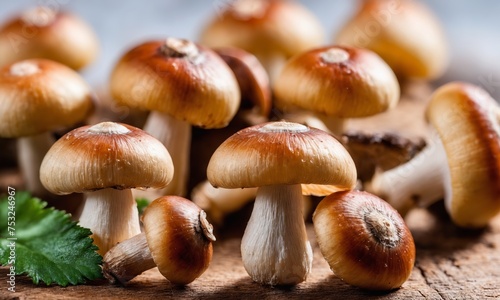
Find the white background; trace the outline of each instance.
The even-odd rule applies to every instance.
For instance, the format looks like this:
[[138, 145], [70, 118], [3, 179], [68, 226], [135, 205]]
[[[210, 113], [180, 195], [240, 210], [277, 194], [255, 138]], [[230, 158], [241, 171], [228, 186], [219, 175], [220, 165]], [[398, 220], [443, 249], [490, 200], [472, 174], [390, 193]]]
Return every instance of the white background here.
[[[0, 22], [4, 22], [11, 15], [38, 4], [45, 4], [76, 13], [88, 22], [98, 34], [101, 44], [101, 53], [98, 61], [84, 70], [83, 74], [94, 87], [105, 87], [111, 68], [120, 55], [131, 46], [148, 39], [170, 36], [180, 37], [196, 40], [202, 27], [217, 11], [222, 6], [230, 0], [160, 0], [138, 1], [92, 0], [88, 1], [78, 0], [20, 0], [14, 1], [0, 0]], [[500, 100], [500, 1], [492, 0], [425, 0], [441, 20], [446, 31], [452, 52], [452, 64], [446, 75], [439, 83], [454, 80], [466, 80], [480, 85]], [[300, 1], [317, 16], [324, 27], [328, 38], [325, 43], [329, 42], [335, 33], [354, 11], [357, 1], [337, 0]]]

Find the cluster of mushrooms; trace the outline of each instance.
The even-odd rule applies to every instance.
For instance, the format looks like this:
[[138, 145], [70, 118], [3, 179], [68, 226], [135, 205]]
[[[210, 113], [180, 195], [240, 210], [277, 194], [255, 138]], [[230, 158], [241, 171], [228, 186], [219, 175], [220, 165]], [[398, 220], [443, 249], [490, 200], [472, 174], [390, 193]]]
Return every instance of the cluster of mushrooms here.
[[[240, 246], [244, 267], [253, 280], [264, 285], [295, 285], [305, 281], [312, 268], [312, 248], [307, 237], [304, 217], [311, 202], [309, 195], [325, 197], [314, 209], [313, 223], [319, 249], [335, 274], [349, 284], [367, 289], [388, 290], [400, 287], [409, 277], [415, 261], [415, 244], [403, 218], [412, 208], [428, 206], [442, 199], [453, 222], [460, 227], [483, 228], [500, 210], [500, 107], [482, 88], [463, 82], [448, 83], [434, 91], [425, 105], [425, 116], [416, 116], [425, 124], [424, 145], [417, 147], [402, 134], [348, 135], [354, 123], [362, 124], [370, 117], [398, 110], [401, 96], [413, 81], [426, 82], [440, 77], [447, 67], [448, 55], [441, 28], [432, 13], [418, 1], [361, 0], [359, 10], [339, 32], [332, 45], [325, 45], [323, 31], [315, 17], [297, 2], [281, 0], [237, 0], [227, 5], [202, 31], [199, 43], [172, 37], [145, 42], [127, 51], [117, 62], [110, 77], [108, 100], [98, 99], [77, 71], [93, 61], [99, 45], [91, 29], [76, 16], [42, 7], [25, 12], [0, 27], [0, 137], [17, 140], [18, 158], [26, 189], [37, 195], [83, 193], [84, 203], [78, 214], [80, 225], [89, 228], [103, 258], [103, 273], [110, 282], [125, 283], [154, 266], [173, 284], [188, 284], [205, 272], [211, 260], [215, 238], [212, 223], [222, 226], [224, 217], [256, 199]], [[140, 222], [135, 200], [140, 196], [151, 201]], [[124, 119], [114, 115], [109, 103], [132, 112]], [[400, 115], [386, 120], [394, 126], [409, 116]], [[13, 52], [12, 37], [17, 34], [21, 39]], [[403, 158], [388, 155], [391, 151], [407, 155]], [[193, 175], [201, 179], [192, 184]]]

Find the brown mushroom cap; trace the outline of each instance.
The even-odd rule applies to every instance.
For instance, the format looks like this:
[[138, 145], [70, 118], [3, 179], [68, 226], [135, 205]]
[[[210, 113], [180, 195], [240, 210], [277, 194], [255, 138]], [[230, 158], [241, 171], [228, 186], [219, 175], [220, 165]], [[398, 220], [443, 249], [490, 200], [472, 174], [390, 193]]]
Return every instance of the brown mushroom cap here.
[[396, 77], [388, 65], [376, 54], [368, 50], [339, 46], [329, 46], [305, 52], [294, 57], [288, 61], [275, 83], [274, 88], [277, 106], [286, 110], [294, 106], [330, 116], [342, 118], [363, 117], [379, 113], [395, 106], [399, 99], [400, 93], [399, 85]]
[[34, 135], [71, 125], [83, 120], [91, 111], [93, 107], [90, 89], [78, 73], [63, 65], [53, 61], [41, 59], [32, 59], [19, 62], [3, 67], [0, 71], [0, 120], [0, 137], [16, 137]]
[[323, 42], [323, 30], [315, 17], [301, 5], [293, 1], [273, 0], [238, 0], [229, 5], [205, 27], [204, 31], [201, 35], [201, 42], [210, 47], [238, 47], [259, 56], [268, 53], [279, 53], [288, 58], [296, 54], [319, 45]]
[[143, 218], [144, 227], [149, 249], [154, 260], [160, 272], [171, 282], [175, 284], [186, 284], [191, 282], [201, 275], [209, 266], [213, 254], [212, 241], [216, 240], [212, 232], [212, 226], [206, 221], [204, 212], [195, 204], [191, 200], [176, 196], [164, 196], [153, 201], [147, 208], [144, 213]]
[[407, 78], [436, 78], [443, 74], [448, 64], [448, 52], [444, 34], [438, 21], [431, 11], [420, 1], [407, 0], [399, 1], [375, 0], [360, 1], [361, 7], [357, 13], [340, 31], [335, 39], [335, 43], [370, 49], [380, 55], [398, 75]]
[[166, 113], [177, 119], [186, 121], [194, 125], [206, 128], [216, 128], [225, 127], [236, 113], [240, 103], [240, 97], [238, 84], [232, 72], [224, 61], [218, 55], [208, 48], [183, 40], [169, 38], [165, 41], [152, 41], [144, 43], [132, 49], [125, 54], [116, 65], [111, 77], [111, 92], [116, 101], [122, 105]]
[[340, 190], [352, 189], [356, 183], [356, 170], [352, 159], [344, 148], [334, 137], [323, 131], [295, 123], [285, 122], [271, 122], [254, 126], [241, 130], [222, 143], [212, 156], [207, 169], [208, 180], [216, 187], [231, 188], [237, 188], [256, 187], [272, 185], [313, 184], [335, 185]]
[[47, 7], [38, 7], [27, 11], [4, 24], [0, 29], [0, 66], [12, 63], [20, 60], [32, 58], [43, 58], [53, 60], [68, 66], [73, 69], [77, 70], [82, 68], [90, 63], [96, 58], [99, 48], [97, 39], [91, 28], [83, 21], [79, 18], [71, 14], [64, 12], [56, 12]]
[[464, 83], [454, 82], [439, 88], [434, 94], [427, 110], [427, 116], [432, 124], [439, 134], [446, 152], [450, 173], [451, 187], [447, 187], [446, 196], [446, 206], [454, 222], [458, 225], [466, 227], [484, 227], [490, 219], [500, 212], [500, 108], [497, 103], [487, 92], [476, 86]]
[[96, 125], [80, 127], [66, 134], [54, 144], [44, 158], [40, 170], [40, 178], [44, 186], [53, 193], [58, 194], [80, 193], [93, 191], [108, 188], [120, 189], [139, 188], [163, 188], [172, 180], [173, 172], [173, 164], [168, 152], [162, 144], [145, 132], [129, 125], [109, 122], [104, 122]]

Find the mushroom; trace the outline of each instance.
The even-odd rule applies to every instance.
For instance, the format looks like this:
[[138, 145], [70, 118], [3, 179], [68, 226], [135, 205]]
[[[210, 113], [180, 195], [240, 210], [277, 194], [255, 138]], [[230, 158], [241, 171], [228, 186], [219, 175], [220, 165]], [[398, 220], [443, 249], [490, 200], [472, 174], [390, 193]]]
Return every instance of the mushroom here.
[[201, 34], [201, 42], [210, 47], [238, 47], [256, 55], [267, 71], [271, 80], [275, 79], [286, 60], [296, 54], [318, 46], [323, 43], [324, 38], [323, 29], [315, 16], [304, 7], [295, 1], [273, 0], [236, 0], [225, 6], [219, 14], [206, 26]]
[[152, 187], [163, 188], [171, 181], [173, 174], [173, 166], [169, 153], [161, 143], [145, 132], [129, 125], [110, 122], [105, 122], [94, 125], [80, 127], [71, 131], [58, 140], [50, 149], [43, 160], [40, 170], [40, 178], [42, 183], [50, 192], [60, 195], [75, 193], [84, 193], [85, 203], [80, 218], [80, 225], [90, 229], [95, 243], [99, 248], [98, 252], [102, 255], [116, 244], [140, 233], [140, 227], [135, 199], [132, 195], [131, 188], [147, 188]]
[[454, 223], [463, 227], [484, 227], [500, 210], [500, 108], [493, 98], [479, 87], [467, 83], [453, 82], [443, 86], [434, 93], [427, 109], [427, 116], [436, 131], [435, 137], [428, 142], [428, 146], [413, 159], [407, 163], [386, 172], [376, 174], [367, 189], [385, 199], [403, 215], [414, 206], [428, 206], [444, 197], [446, 208]]
[[61, 127], [67, 127], [82, 121], [89, 115], [93, 107], [93, 103], [89, 86], [84, 81], [79, 74], [62, 64], [48, 60], [40, 59], [33, 59], [17, 62], [0, 69], [0, 129], [0, 136], [5, 138], [17, 138], [19, 164], [26, 183], [26, 189], [38, 196], [43, 196], [47, 193], [39, 180], [39, 168], [45, 154], [54, 142], [51, 132]]
[[76, 16], [65, 12], [59, 12], [47, 7], [40, 6], [27, 11], [5, 23], [0, 29], [0, 66], [31, 58], [43, 58], [53, 60], [68, 66], [77, 71], [90, 63], [96, 58], [99, 48], [97, 39], [93, 31], [86, 23]]
[[297, 108], [312, 111], [318, 115], [333, 134], [340, 137], [344, 129], [344, 119], [370, 116], [387, 110], [395, 106], [399, 100], [400, 90], [396, 76], [386, 63], [377, 55], [369, 50], [340, 46], [329, 46], [308, 51], [291, 58], [285, 66], [273, 86], [276, 98], [275, 105], [285, 111]]
[[144, 232], [120, 243], [111, 249], [103, 258], [103, 274], [112, 284], [117, 282], [124, 284], [143, 272], [157, 266], [161, 274], [172, 283], [182, 285], [189, 284], [204, 273], [211, 261], [213, 249], [212, 244], [216, 239], [214, 235], [212, 225], [207, 221], [205, 212], [188, 199], [176, 196], [164, 196], [153, 201], [146, 209], [142, 217]]
[[270, 122], [241, 130], [226, 140], [214, 153], [207, 168], [208, 179], [214, 187], [233, 188], [245, 188], [258, 187], [257, 194], [251, 216], [242, 239], [241, 251], [244, 267], [253, 280], [262, 284], [277, 285], [293, 285], [304, 281], [311, 270], [312, 262], [312, 251], [307, 236], [303, 216], [302, 184], [331, 185], [336, 191], [352, 189], [356, 183], [356, 171], [353, 161], [347, 152], [337, 140], [326, 132], [295, 123], [285, 122]]
[[113, 97], [121, 105], [151, 110], [150, 115], [143, 129], [162, 142], [166, 147], [172, 157], [175, 169], [175, 173], [172, 182], [167, 188], [156, 193], [149, 198], [155, 199], [157, 195], [185, 195], [189, 164], [189, 151], [191, 140], [191, 125], [199, 126], [207, 129], [225, 127], [235, 115], [240, 103], [239, 87], [233, 73], [222, 59], [210, 49], [195, 44], [189, 41], [175, 38], [169, 38], [164, 41], [152, 41], [144, 43], [132, 49], [125, 54], [116, 65], [112, 74], [110, 84]]
[[398, 76], [405, 78], [413, 78], [432, 79], [437, 78], [443, 74], [448, 64], [449, 58], [447, 46], [442, 28], [434, 14], [421, 1], [405, 0], [396, 1], [380, 0], [364, 0], [355, 16], [340, 30], [335, 39], [335, 43], [369, 49], [377, 53], [388, 63]]
[[409, 278], [415, 262], [415, 246], [413, 238], [402, 217], [386, 202], [370, 193], [358, 191], [349, 191], [331, 194], [322, 200], [317, 207], [313, 216], [314, 228], [320, 250], [335, 275], [351, 285], [371, 290], [390, 290], [398, 288]]

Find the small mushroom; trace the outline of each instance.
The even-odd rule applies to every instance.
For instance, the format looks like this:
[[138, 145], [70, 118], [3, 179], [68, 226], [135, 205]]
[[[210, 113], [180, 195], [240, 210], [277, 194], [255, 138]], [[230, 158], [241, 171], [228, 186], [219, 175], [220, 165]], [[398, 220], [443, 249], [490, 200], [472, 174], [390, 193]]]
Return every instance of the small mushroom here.
[[39, 168], [44, 156], [54, 142], [51, 132], [62, 127], [67, 127], [82, 121], [91, 113], [93, 106], [90, 88], [78, 73], [63, 65], [53, 61], [41, 59], [29, 59], [5, 66], [0, 69], [0, 121], [0, 136], [5, 138], [17, 138], [19, 164], [26, 183], [26, 189], [38, 196], [45, 196], [46, 192], [39, 179]]
[[335, 136], [340, 137], [344, 129], [344, 119], [370, 116], [387, 110], [395, 106], [399, 100], [400, 90], [396, 76], [387, 64], [377, 55], [369, 50], [340, 46], [329, 46], [308, 51], [298, 55], [289, 60], [278, 77], [273, 87], [276, 96], [275, 103], [277, 107], [286, 111], [298, 108], [316, 113]]
[[143, 129], [162, 142], [166, 147], [172, 157], [175, 169], [174, 177], [171, 184], [165, 189], [149, 197], [154, 199], [158, 196], [165, 195], [185, 195], [189, 165], [189, 152], [191, 140], [191, 125], [207, 128], [221, 128], [227, 126], [236, 113], [240, 103], [240, 96], [238, 84], [233, 73], [224, 61], [212, 50], [183, 39], [169, 38], [164, 41], [152, 41], [144, 43], [128, 51], [120, 60], [115, 67], [110, 81], [112, 95], [118, 104], [152, 111]]
[[128, 125], [110, 122], [104, 122], [90, 126], [84, 126], [71, 131], [59, 139], [50, 149], [43, 160], [40, 170], [40, 179], [44, 186], [52, 193], [62, 195], [73, 193], [84, 193], [85, 203], [80, 218], [80, 225], [90, 229], [95, 243], [99, 248], [99, 253], [103, 255], [116, 244], [140, 233], [140, 226], [136, 204], [131, 188], [163, 188], [171, 181], [173, 174], [173, 166], [169, 153], [161, 143], [140, 129]]
[[336, 276], [351, 285], [370, 290], [390, 290], [398, 288], [409, 278], [415, 262], [415, 246], [413, 238], [405, 223], [396, 210], [383, 200], [367, 192], [352, 191], [331, 194], [322, 200], [317, 207], [313, 216], [313, 222], [318, 244], [323, 256]]
[[403, 215], [414, 206], [428, 206], [444, 197], [446, 208], [455, 224], [464, 227], [484, 227], [500, 210], [500, 108], [487, 92], [476, 86], [467, 83], [455, 82], [444, 85], [435, 92], [427, 109], [427, 116], [436, 131], [435, 138], [429, 141], [427, 147], [409, 162], [394, 169], [375, 175], [367, 189], [385, 199]]
[[326, 132], [295, 123], [285, 122], [270, 122], [241, 130], [226, 140], [214, 153], [207, 168], [208, 179], [214, 187], [233, 188], [245, 188], [258, 187], [257, 194], [251, 216], [242, 239], [241, 251], [244, 267], [253, 280], [262, 284], [277, 285], [295, 285], [305, 280], [312, 268], [312, 250], [307, 237], [303, 216], [302, 184], [331, 185], [338, 191], [352, 189], [356, 183], [356, 171], [353, 161], [345, 149], [336, 139]]
[[385, 0], [360, 0], [361, 5], [355, 16], [344, 25], [335, 38], [335, 43], [369, 49], [380, 55], [391, 67], [397, 75], [406, 78], [434, 79], [442, 75], [445, 71], [449, 61], [449, 56], [445, 37], [439, 21], [423, 2], [410, 0], [391, 1]]
[[76, 16], [66, 12], [55, 11], [48, 7], [41, 6], [26, 11], [20, 15], [15, 17], [3, 25], [0, 29], [0, 66], [13, 63], [21, 60], [33, 58], [43, 58], [53, 60], [65, 65], [75, 70], [79, 70], [92, 62], [96, 58], [99, 48], [97, 38], [91, 28], [82, 20]]
[[206, 214], [194, 203], [184, 198], [176, 196], [164, 196], [153, 201], [146, 209], [142, 218], [144, 226], [144, 232], [120, 243], [111, 249], [103, 258], [103, 274], [112, 284], [117, 282], [124, 284], [143, 272], [157, 266], [161, 274], [173, 284], [185, 285], [190, 283], [203, 274], [210, 264], [213, 250], [212, 244], [216, 239], [211, 225], [206, 219]]
[[210, 21], [201, 34], [201, 43], [213, 48], [224, 47], [235, 47], [243, 49], [257, 56], [267, 71], [271, 80], [273, 82], [286, 60], [296, 54], [318, 46], [323, 43], [324, 35], [322, 27], [316, 17], [304, 7], [295, 1], [273, 0], [236, 0], [225, 6], [219, 14]]

